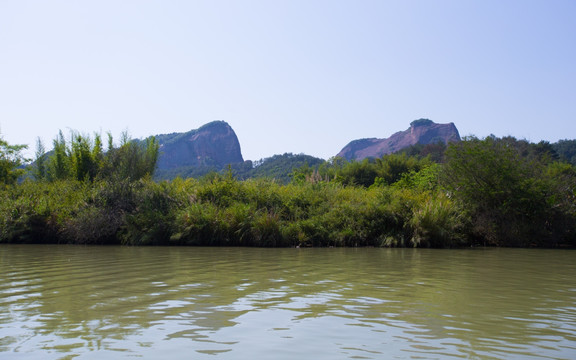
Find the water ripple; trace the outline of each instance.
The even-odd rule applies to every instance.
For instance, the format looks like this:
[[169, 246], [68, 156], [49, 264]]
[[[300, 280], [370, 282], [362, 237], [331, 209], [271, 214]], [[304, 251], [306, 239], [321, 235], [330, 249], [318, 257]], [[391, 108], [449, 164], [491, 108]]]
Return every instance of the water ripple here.
[[43, 246], [1, 246], [0, 265], [3, 271], [0, 275], [0, 358], [13, 355], [44, 359], [209, 358], [230, 359], [275, 358], [353, 359], [410, 358], [433, 359], [457, 358], [476, 359], [576, 359], [576, 285], [572, 277], [576, 255], [572, 252], [507, 250], [485, 251], [426, 251], [407, 249], [272, 249], [152, 248]]

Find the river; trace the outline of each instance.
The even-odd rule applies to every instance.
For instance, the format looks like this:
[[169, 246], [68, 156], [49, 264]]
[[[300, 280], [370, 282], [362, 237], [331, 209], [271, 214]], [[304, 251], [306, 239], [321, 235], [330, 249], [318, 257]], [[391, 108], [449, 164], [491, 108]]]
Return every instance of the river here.
[[291, 249], [167, 247], [100, 247], [53, 245], [1, 245], [0, 253], [0, 359], [315, 359], [576, 359], [576, 252], [570, 250], [484, 249], [445, 250], [353, 248]]

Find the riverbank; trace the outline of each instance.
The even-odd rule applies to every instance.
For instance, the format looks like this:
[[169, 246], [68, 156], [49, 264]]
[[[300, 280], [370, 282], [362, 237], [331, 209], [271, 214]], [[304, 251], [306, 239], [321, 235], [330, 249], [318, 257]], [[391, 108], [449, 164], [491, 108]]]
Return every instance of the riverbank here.
[[49, 243], [147, 245], [245, 246], [272, 247], [363, 247], [464, 247], [482, 245], [555, 247], [575, 245], [569, 239], [547, 238], [539, 235], [549, 230], [545, 227], [534, 232], [534, 237], [520, 239], [512, 244], [494, 244], [479, 236], [478, 225], [464, 206], [440, 190], [425, 190], [396, 186], [346, 186], [332, 182], [306, 182], [282, 185], [270, 180], [255, 180], [239, 181], [225, 175], [201, 180], [191, 179], [157, 183], [150, 180], [81, 182], [73, 180], [50, 182], [29, 181], [0, 190], [0, 243]]
[[[17, 182], [15, 177], [22, 169], [0, 173], [0, 243], [40, 243], [292, 247], [426, 247], [445, 248], [479, 246], [573, 248], [576, 244], [576, 166], [561, 159], [549, 143], [534, 144], [513, 138], [467, 138], [457, 143], [412, 149], [413, 154], [396, 154], [360, 161], [330, 160], [314, 168], [307, 166], [291, 170], [291, 183], [283, 184], [263, 178], [238, 181], [231, 166], [226, 173], [212, 173], [200, 179], [177, 179], [159, 182], [152, 181], [159, 150], [158, 144], [153, 138], [144, 144], [123, 140], [120, 147], [114, 149], [111, 137], [108, 151], [104, 153], [99, 136], [93, 141], [76, 134], [69, 145], [61, 133], [52, 156], [39, 155], [25, 180]], [[9, 167], [15, 167], [19, 161], [8, 161]]]

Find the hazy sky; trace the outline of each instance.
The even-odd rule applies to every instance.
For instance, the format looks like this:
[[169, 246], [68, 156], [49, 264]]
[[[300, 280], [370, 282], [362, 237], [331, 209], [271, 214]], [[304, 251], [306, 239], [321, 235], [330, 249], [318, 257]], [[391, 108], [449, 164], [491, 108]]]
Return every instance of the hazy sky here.
[[462, 135], [510, 135], [536, 142], [543, 140], [576, 139], [576, 0], [397, 0], [325, 0], [230, 0], [184, 1], [104, 0], [90, 1], [0, 0], [0, 133], [11, 144], [29, 144], [33, 153], [37, 136], [49, 147], [58, 130], [74, 129], [86, 134], [111, 131], [116, 137], [126, 128], [134, 138], [195, 129], [213, 120], [226, 120], [237, 133], [245, 159], [255, 160], [284, 152], [304, 153], [324, 158], [334, 156], [351, 140], [368, 137], [382, 138], [408, 128], [410, 121], [425, 117], [439, 123], [454, 122]]

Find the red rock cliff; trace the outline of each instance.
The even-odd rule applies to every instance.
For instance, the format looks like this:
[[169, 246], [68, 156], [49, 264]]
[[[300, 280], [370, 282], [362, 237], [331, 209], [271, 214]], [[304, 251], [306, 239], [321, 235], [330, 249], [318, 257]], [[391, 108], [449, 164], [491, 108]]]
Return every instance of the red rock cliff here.
[[410, 128], [404, 131], [398, 132], [388, 138], [382, 139], [373, 138], [354, 140], [344, 147], [336, 156], [350, 160], [361, 160], [365, 158], [377, 158], [383, 155], [393, 153], [415, 144], [427, 144], [441, 142], [445, 143], [457, 141], [460, 141], [460, 136], [456, 127], [453, 123], [443, 124], [439, 124], [427, 119], [420, 119], [412, 122]]

